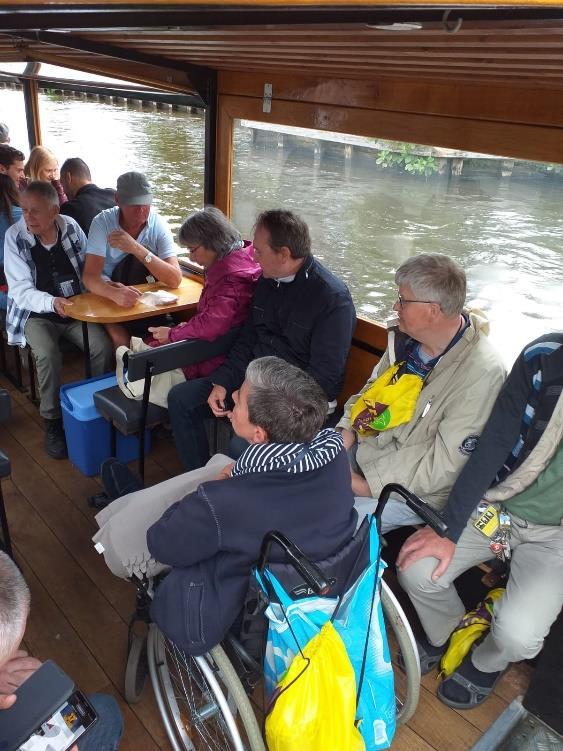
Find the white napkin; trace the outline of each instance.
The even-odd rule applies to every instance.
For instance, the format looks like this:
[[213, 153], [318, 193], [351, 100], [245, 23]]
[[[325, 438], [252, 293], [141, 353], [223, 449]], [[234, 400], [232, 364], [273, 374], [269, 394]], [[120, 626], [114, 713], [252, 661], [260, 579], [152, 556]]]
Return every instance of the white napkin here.
[[150, 305], [154, 306], [165, 305], [172, 303], [178, 300], [177, 296], [164, 290], [157, 290], [143, 293], [140, 297], [138, 301], [146, 305]]

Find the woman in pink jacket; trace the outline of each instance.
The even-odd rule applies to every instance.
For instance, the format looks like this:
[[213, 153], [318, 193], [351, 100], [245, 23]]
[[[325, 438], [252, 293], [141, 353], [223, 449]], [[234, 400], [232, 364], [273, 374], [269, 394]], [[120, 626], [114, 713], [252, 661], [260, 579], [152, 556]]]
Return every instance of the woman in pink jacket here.
[[[226, 333], [232, 328], [245, 322], [256, 282], [261, 274], [261, 268], [254, 260], [254, 249], [251, 241], [243, 241], [240, 234], [219, 209], [208, 205], [202, 210], [194, 212], [186, 219], [179, 232], [179, 243], [190, 250], [190, 260], [202, 266], [205, 272], [205, 281], [196, 314], [188, 321], [173, 327], [160, 326], [148, 328], [154, 338], [148, 343], [153, 346], [189, 339], [201, 339], [211, 341]], [[226, 357], [222, 355], [212, 359], [182, 368], [187, 379], [205, 377], [221, 364]]]

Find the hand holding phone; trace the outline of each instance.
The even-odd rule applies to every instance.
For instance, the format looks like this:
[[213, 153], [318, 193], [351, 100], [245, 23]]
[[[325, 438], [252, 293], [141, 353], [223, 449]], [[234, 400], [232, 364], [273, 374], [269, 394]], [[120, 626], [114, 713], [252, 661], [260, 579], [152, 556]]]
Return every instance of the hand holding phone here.
[[79, 692], [74, 692], [74, 683], [53, 661], [46, 661], [23, 683], [15, 691], [16, 700], [13, 705], [0, 711], [0, 751], [70, 751], [76, 742], [97, 719], [95, 712], [85, 697]]

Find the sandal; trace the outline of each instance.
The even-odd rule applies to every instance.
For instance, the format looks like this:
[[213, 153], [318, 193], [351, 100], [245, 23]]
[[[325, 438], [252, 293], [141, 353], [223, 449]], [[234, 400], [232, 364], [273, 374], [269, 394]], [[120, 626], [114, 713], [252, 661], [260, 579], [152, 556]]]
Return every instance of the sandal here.
[[[445, 650], [447, 643], [441, 647], [435, 647], [429, 643], [426, 639], [419, 636], [415, 636], [415, 640], [419, 656], [421, 675], [425, 675], [429, 673], [437, 667]], [[404, 660], [401, 653], [398, 653], [397, 662], [400, 669], [405, 672]], [[440, 649], [439, 653], [434, 653], [430, 650]]]
[[[471, 709], [480, 705], [491, 694], [502, 674], [501, 670], [491, 686], [480, 686], [466, 678], [455, 670], [452, 674], [441, 683], [437, 690], [437, 696], [442, 702], [451, 707], [457, 709]], [[455, 684], [467, 691], [468, 697], [466, 701], [460, 701], [449, 698], [444, 692], [444, 689], [449, 685]]]

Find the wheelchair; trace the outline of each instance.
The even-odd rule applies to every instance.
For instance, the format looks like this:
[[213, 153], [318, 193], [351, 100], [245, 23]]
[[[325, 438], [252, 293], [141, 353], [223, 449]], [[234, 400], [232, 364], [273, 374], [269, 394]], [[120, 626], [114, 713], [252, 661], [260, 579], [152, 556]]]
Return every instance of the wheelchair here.
[[[265, 715], [265, 705], [259, 686], [262, 676], [261, 662], [255, 649], [248, 649], [248, 644], [256, 645], [256, 633], [249, 640], [247, 624], [257, 625], [258, 641], [264, 643], [267, 626], [263, 611], [256, 613], [252, 586], [244, 608], [251, 617], [238, 624], [236, 631], [229, 633], [221, 643], [202, 656], [188, 655], [171, 642], [150, 619], [149, 612], [153, 589], [159, 582], [137, 580], [137, 609], [131, 620], [129, 631], [129, 648], [125, 679], [125, 698], [130, 704], [139, 701], [149, 675], [156, 700], [170, 744], [175, 751], [267, 751], [258, 717]], [[271, 532], [264, 538], [258, 569], [262, 572], [266, 566], [293, 592], [298, 590], [323, 596], [342, 594], [333, 588], [336, 581], [355, 581], [349, 574], [363, 571], [366, 562], [357, 555], [369, 525], [365, 522], [344, 549], [325, 561], [313, 563], [281, 533]], [[397, 725], [405, 723], [414, 715], [418, 701], [421, 675], [417, 647], [411, 627], [399, 603], [385, 581], [381, 580], [380, 596], [395, 679]], [[441, 517], [419, 498], [399, 485], [391, 484], [383, 489], [374, 515], [378, 533], [383, 509], [391, 493], [401, 496], [409, 507], [443, 536], [447, 529]], [[272, 544], [281, 546], [288, 564], [267, 563]], [[139, 632], [139, 625], [144, 626], [143, 633]]]

